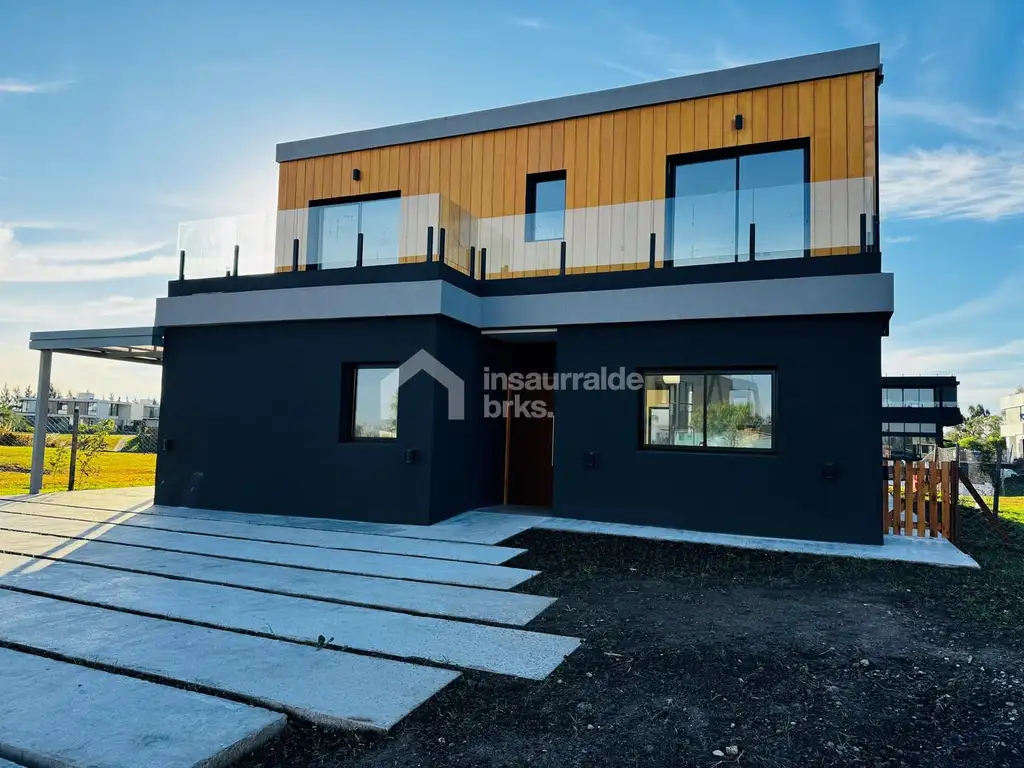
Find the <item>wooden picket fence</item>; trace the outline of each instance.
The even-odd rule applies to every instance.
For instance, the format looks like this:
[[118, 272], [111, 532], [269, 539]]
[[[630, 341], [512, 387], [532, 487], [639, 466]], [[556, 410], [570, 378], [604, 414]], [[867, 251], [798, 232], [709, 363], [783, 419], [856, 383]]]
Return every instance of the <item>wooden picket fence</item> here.
[[956, 463], [949, 461], [908, 461], [883, 459], [883, 531], [887, 534], [934, 538], [954, 539], [956, 535], [956, 521], [959, 485]]

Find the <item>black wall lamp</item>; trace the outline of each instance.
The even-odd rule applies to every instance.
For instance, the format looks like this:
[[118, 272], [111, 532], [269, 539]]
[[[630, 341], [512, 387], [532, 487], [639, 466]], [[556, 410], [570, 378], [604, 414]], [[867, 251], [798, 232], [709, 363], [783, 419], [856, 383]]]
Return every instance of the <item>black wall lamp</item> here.
[[742, 114], [736, 114], [734, 118], [734, 128], [737, 130], [743, 130], [744, 119]]
[[352, 181], [359, 181], [361, 177], [361, 170], [355, 167], [352, 171]]

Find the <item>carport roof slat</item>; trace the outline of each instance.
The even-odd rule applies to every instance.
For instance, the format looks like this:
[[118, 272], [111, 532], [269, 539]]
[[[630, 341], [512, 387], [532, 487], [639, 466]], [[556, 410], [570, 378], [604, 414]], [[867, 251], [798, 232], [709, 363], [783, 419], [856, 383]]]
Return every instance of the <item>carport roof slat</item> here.
[[161, 364], [163, 355], [163, 328], [146, 326], [137, 327], [72, 330], [40, 331], [30, 333], [29, 348], [35, 350], [108, 358], [152, 364]]

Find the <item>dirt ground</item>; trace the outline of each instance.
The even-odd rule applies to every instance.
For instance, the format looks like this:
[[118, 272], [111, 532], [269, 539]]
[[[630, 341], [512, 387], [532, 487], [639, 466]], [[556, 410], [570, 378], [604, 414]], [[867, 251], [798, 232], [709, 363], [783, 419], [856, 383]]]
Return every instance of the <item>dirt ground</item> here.
[[978, 554], [986, 570], [974, 572], [762, 553], [617, 538], [530, 531], [511, 542], [530, 550], [513, 564], [544, 571], [524, 588], [562, 598], [529, 628], [584, 638], [584, 644], [547, 681], [521, 681], [488, 674], [466, 674], [383, 737], [362, 737], [299, 725], [243, 763], [248, 768], [346, 766], [369, 768], [429, 766], [581, 766], [1024, 766], [1024, 555]]

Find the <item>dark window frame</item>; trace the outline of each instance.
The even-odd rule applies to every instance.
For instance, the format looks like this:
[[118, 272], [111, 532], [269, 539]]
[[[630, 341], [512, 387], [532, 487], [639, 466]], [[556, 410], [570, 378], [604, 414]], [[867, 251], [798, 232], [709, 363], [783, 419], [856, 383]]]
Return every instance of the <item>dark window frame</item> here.
[[[320, 270], [322, 266], [320, 249], [321, 243], [323, 222], [322, 215], [318, 209], [328, 208], [339, 205], [355, 204], [390, 199], [399, 199], [403, 196], [400, 190], [389, 190], [383, 192], [371, 193], [313, 200], [308, 201], [306, 260], [305, 269], [309, 271]], [[361, 231], [362, 225], [361, 209], [357, 224], [357, 231]]]
[[362, 436], [356, 434], [356, 417], [358, 386], [358, 375], [360, 370], [389, 370], [394, 371], [399, 369], [400, 363], [390, 361], [362, 362], [347, 363], [342, 366], [342, 382], [341, 393], [342, 403], [347, 403], [347, 408], [342, 409], [342, 422], [340, 429], [339, 442], [377, 443], [394, 444], [398, 439], [398, 430], [399, 412], [396, 410], [396, 437]]
[[[524, 238], [526, 242], [557, 242], [565, 239], [565, 215], [567, 210], [566, 202], [568, 187], [567, 172], [564, 168], [560, 170], [530, 173], [526, 177], [526, 193], [525, 208], [526, 218], [524, 224]], [[537, 194], [537, 184], [561, 180], [565, 183], [562, 208], [562, 236], [555, 238], [536, 238], [535, 233], [535, 219], [530, 217], [536, 216]]]
[[[678, 167], [723, 160], [736, 160], [735, 190], [738, 198], [740, 176], [739, 159], [748, 156], [798, 150], [803, 150], [805, 225], [804, 239], [805, 243], [804, 258], [811, 258], [811, 220], [812, 212], [810, 194], [811, 168], [811, 147], [810, 138], [805, 137], [755, 144], [720, 148], [670, 155], [666, 159], [665, 210], [665, 238], [664, 259], [673, 263], [676, 171]], [[739, 208], [737, 204], [735, 219], [737, 252], [734, 256], [734, 263], [740, 263], [740, 244], [748, 241], [739, 234]]]
[[[776, 429], [776, 417], [778, 401], [777, 388], [778, 373], [777, 368], [762, 366], [717, 366], [708, 368], [688, 367], [673, 368], [669, 367], [643, 368], [637, 371], [644, 377], [644, 385], [639, 391], [638, 445], [641, 451], [711, 454], [753, 455], [776, 455], [778, 451], [778, 435]], [[740, 375], [744, 374], [761, 375], [769, 375], [771, 379], [772, 444], [770, 448], [742, 448], [727, 446], [707, 446], [707, 380], [708, 376]], [[704, 377], [703, 409], [702, 420], [704, 425], [703, 444], [695, 446], [659, 445], [646, 443], [647, 409], [647, 376], [662, 376], [667, 374], [682, 376], [699, 375]]]

